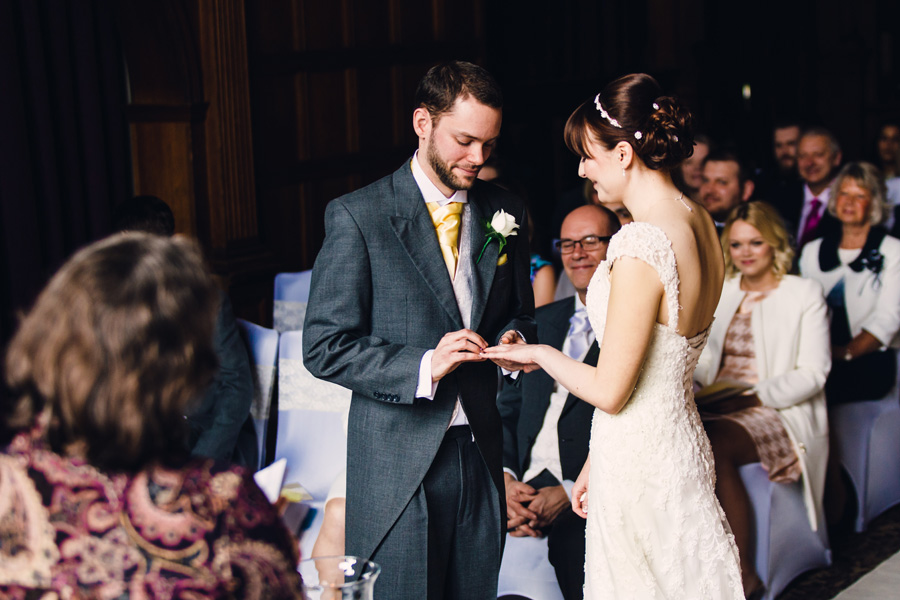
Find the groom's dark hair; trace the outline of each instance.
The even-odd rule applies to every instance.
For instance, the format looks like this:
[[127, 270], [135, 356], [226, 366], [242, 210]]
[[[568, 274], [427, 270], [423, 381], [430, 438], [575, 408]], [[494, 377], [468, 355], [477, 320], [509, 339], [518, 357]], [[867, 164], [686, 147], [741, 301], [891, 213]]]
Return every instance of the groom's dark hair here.
[[460, 61], [449, 61], [434, 66], [428, 71], [419, 84], [415, 96], [415, 106], [425, 108], [436, 122], [442, 115], [450, 111], [458, 98], [470, 96], [480, 103], [495, 109], [501, 109], [503, 104], [502, 92], [495, 79], [483, 68], [470, 62]]

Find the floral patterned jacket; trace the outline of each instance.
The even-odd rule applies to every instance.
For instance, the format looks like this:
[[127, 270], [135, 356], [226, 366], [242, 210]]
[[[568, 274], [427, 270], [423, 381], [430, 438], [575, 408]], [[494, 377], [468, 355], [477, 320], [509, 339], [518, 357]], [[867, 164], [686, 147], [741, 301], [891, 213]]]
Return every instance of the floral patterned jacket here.
[[31, 434], [19, 434], [0, 456], [0, 598], [116, 599], [169, 598], [195, 600], [217, 598], [300, 598], [300, 579], [296, 571], [298, 546], [248, 472], [206, 460], [192, 460], [179, 471], [155, 466], [135, 474], [103, 473], [87, 463], [55, 454]]

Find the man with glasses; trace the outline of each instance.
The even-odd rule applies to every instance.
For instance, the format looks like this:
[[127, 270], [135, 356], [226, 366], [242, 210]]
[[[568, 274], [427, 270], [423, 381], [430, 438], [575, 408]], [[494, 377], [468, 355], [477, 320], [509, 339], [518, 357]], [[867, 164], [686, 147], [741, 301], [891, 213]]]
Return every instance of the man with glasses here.
[[[587, 458], [593, 407], [568, 392], [542, 370], [522, 374], [520, 386], [505, 385], [498, 398], [504, 428], [503, 455], [507, 497], [507, 527], [512, 537], [547, 537], [550, 560], [565, 598], [582, 598], [585, 523], [570, 507], [571, 488]], [[595, 365], [599, 350], [585, 311], [585, 297], [588, 285], [598, 265], [605, 259], [610, 238], [621, 227], [615, 213], [602, 206], [588, 205], [574, 209], [563, 221], [557, 245], [565, 271], [576, 289], [576, 297], [563, 299], [539, 308], [535, 314], [539, 340], [560, 350], [573, 358]], [[515, 552], [516, 540], [509, 540], [506, 552]]]

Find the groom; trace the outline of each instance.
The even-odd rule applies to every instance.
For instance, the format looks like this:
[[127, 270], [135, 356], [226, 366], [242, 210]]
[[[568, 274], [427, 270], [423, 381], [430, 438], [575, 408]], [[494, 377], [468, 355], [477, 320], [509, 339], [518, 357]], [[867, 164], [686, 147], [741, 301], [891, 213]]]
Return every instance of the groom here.
[[[372, 559], [383, 567], [376, 588], [381, 599], [495, 598], [505, 524], [505, 490], [502, 468], [502, 431], [496, 403], [497, 368], [479, 355], [486, 345], [536, 339], [524, 207], [513, 195], [475, 178], [496, 143], [501, 123], [502, 94], [493, 78], [477, 65], [456, 61], [432, 67], [418, 86], [412, 123], [419, 140], [418, 151], [392, 175], [330, 203], [326, 211], [326, 238], [315, 264], [304, 332], [304, 361], [313, 375], [353, 389], [348, 436], [346, 531], [346, 553]], [[488, 236], [486, 226], [502, 209], [521, 227], [522, 235]]]

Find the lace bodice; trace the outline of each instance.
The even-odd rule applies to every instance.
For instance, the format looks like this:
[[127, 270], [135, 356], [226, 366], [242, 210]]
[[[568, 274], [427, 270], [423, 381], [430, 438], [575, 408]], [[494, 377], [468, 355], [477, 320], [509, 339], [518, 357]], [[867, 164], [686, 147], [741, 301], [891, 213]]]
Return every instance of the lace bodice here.
[[655, 325], [635, 390], [618, 415], [595, 411], [592, 427], [585, 598], [743, 598], [741, 582], [734, 540], [714, 493], [715, 477], [712, 453], [693, 400], [692, 376], [710, 328], [689, 339], [676, 332], [680, 315], [678, 274], [672, 244], [661, 229], [648, 223], [635, 223], [624, 226], [610, 243], [606, 261], [599, 266], [590, 283], [586, 303], [591, 324], [601, 341], [605, 329], [610, 286], [610, 272], [618, 259], [629, 255], [654, 267], [664, 287], [670, 323]]

